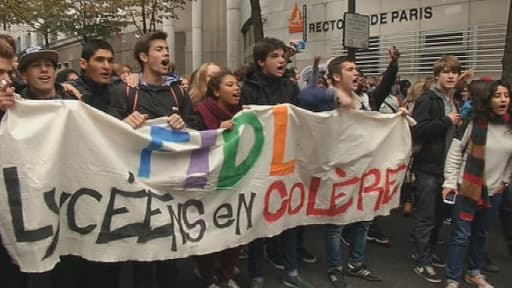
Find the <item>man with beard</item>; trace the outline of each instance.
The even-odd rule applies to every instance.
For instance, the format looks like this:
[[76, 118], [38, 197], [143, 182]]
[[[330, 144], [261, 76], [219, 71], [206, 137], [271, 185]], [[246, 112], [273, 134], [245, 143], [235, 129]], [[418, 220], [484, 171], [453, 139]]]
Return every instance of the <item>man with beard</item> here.
[[113, 49], [109, 43], [102, 39], [93, 39], [86, 42], [83, 47], [80, 60], [81, 76], [76, 80], [70, 83], [82, 93], [82, 100], [93, 107], [102, 111], [107, 112], [109, 105], [108, 88], [111, 83], [111, 78], [113, 69], [114, 55]]
[[[108, 96], [113, 67], [114, 55], [113, 49], [109, 43], [102, 39], [93, 39], [86, 42], [83, 46], [80, 61], [81, 74], [79, 78], [69, 83], [80, 92], [82, 101], [101, 111], [108, 113], [110, 105]], [[89, 261], [79, 257], [73, 256], [65, 256], [60, 264], [56, 266], [56, 277], [57, 287], [72, 287], [87, 288], [92, 287], [103, 288], [118, 287], [119, 283], [120, 263], [112, 263]]]

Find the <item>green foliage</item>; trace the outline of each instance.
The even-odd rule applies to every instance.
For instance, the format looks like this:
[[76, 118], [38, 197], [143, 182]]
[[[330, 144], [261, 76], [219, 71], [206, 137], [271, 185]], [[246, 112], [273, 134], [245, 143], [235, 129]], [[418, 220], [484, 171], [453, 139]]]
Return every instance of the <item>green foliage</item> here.
[[35, 31], [43, 35], [45, 39], [46, 46], [48, 46], [49, 39], [49, 35], [58, 33], [61, 28], [61, 17], [67, 7], [62, 0], [26, 0], [22, 1], [12, 0], [6, 0], [4, 6], [3, 12], [4, 19], [6, 24], [23, 24], [28, 26]]
[[63, 34], [76, 37], [80, 39], [84, 42], [91, 38], [105, 37], [115, 32], [119, 32], [129, 24], [124, 8], [122, 1], [102, 0], [60, 0], [65, 3], [67, 8], [62, 18], [62, 29], [60, 30]]
[[13, 16], [11, 10], [7, 8], [8, 2], [7, 0], [0, 0], [0, 7], [2, 7], [2, 9], [0, 9], [0, 25], [2, 25], [2, 28], [6, 29], [8, 27], [15, 24], [19, 24]]
[[104, 37], [120, 31], [127, 26], [131, 24], [137, 28], [140, 34], [156, 30], [156, 26], [166, 18], [176, 18], [175, 9], [183, 9], [188, 0], [0, 0], [0, 5], [4, 9], [0, 9], [0, 23], [6, 26], [10, 25], [23, 24], [28, 26], [34, 31], [43, 35], [47, 46], [49, 45], [49, 36], [59, 33], [86, 41], [91, 38]]
[[176, 9], [184, 9], [187, 2], [192, 0], [120, 0], [126, 8], [125, 12], [129, 15], [130, 23], [135, 26], [140, 34], [142, 34], [156, 30], [156, 25], [162, 23], [163, 19], [177, 18]]

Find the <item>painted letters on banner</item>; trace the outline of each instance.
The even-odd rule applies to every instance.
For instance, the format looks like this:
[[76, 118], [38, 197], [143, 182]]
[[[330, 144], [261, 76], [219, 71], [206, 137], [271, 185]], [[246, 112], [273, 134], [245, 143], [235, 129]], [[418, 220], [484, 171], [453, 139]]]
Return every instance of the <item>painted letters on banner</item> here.
[[399, 192], [410, 154], [411, 141], [407, 120], [401, 116], [355, 111], [337, 111], [313, 113], [289, 105], [269, 106], [256, 106], [237, 114], [233, 131], [172, 131], [159, 118], [137, 130], [116, 119], [77, 101], [23, 101], [16, 104], [4, 117], [0, 126], [0, 216], [0, 230], [2, 241], [17, 264], [26, 272], [40, 272], [52, 269], [61, 255], [74, 254], [94, 261], [160, 260], [214, 252], [247, 243], [256, 238], [275, 235], [288, 228], [308, 224], [336, 223], [340, 224], [372, 219], [376, 215], [385, 215], [398, 204]]

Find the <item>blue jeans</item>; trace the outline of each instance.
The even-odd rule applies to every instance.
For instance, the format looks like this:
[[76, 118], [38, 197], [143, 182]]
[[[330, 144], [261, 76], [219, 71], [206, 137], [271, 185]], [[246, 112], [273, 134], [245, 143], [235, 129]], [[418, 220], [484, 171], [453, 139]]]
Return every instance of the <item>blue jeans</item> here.
[[491, 197], [491, 203], [492, 207], [479, 209], [475, 213], [473, 221], [471, 222], [460, 219], [459, 215], [462, 210], [461, 197], [457, 197], [453, 210], [452, 221], [452, 230], [448, 250], [448, 255], [446, 271], [447, 279], [456, 282], [460, 282], [463, 276], [466, 252], [468, 256], [468, 273], [474, 276], [479, 275], [485, 264], [486, 248], [490, 227], [496, 218], [498, 209], [502, 199], [502, 194], [498, 194]]
[[[351, 223], [350, 244], [351, 242], [350, 259], [349, 263], [356, 266], [362, 265], [366, 259], [366, 240], [369, 227], [371, 222], [365, 221]], [[340, 237], [344, 226], [340, 225], [327, 224], [325, 231], [326, 253], [328, 269], [341, 269], [343, 265], [342, 255], [340, 245]]]
[[[281, 242], [281, 253], [284, 266], [286, 272], [293, 272], [298, 270], [297, 251], [296, 229], [292, 228], [281, 233], [279, 237]], [[264, 277], [263, 269], [264, 267], [264, 242], [265, 238], [259, 238], [250, 243], [249, 246], [248, 265], [249, 275], [251, 279]]]
[[441, 194], [442, 186], [442, 177], [418, 172], [416, 172], [416, 188], [414, 197], [415, 201], [415, 213], [416, 221], [413, 229], [414, 241], [414, 253], [416, 256], [416, 265], [421, 266], [432, 266], [432, 261], [433, 247], [437, 241], [442, 223], [444, 214], [442, 211], [442, 198]]
[[509, 186], [504, 192], [502, 198], [502, 202], [499, 211], [500, 216], [502, 225], [503, 233], [506, 242], [509, 247], [509, 252], [512, 252], [512, 190]]

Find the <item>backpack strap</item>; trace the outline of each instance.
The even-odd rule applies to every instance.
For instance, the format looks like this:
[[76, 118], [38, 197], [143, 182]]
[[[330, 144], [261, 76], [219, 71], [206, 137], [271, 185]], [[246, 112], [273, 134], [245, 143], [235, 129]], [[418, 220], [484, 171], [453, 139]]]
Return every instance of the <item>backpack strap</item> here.
[[139, 95], [139, 91], [138, 86], [134, 88], [130, 87], [131, 86], [126, 85], [126, 95], [128, 98], [128, 100], [133, 99], [132, 107], [131, 111], [132, 113], [137, 110], [136, 109], [138, 102]]
[[176, 95], [176, 94], [172, 88], [172, 85], [170, 88], [171, 95], [173, 98], [176, 105], [178, 109], [178, 111], [180, 107], [178, 99]]
[[[173, 88], [173, 86], [170, 86], [170, 91], [173, 98], [175, 102], [178, 109], [179, 111], [180, 109], [180, 102], [177, 100], [179, 100]], [[178, 86], [176, 86], [180, 89], [181, 95], [182, 96], [184, 96], [184, 91], [182, 87]]]
[[[131, 113], [135, 112], [137, 107], [139, 95], [139, 90], [138, 86], [134, 88], [127, 85], [126, 88], [126, 96], [130, 99], [128, 100], [133, 99], [132, 109]], [[178, 109], [179, 111], [180, 109], [180, 103], [178, 97], [175, 92], [171, 85], [170, 89], [171, 95]], [[180, 95], [184, 95], [184, 92], [182, 88], [178, 86], [182, 94]]]
[[389, 103], [385, 100], [383, 103], [390, 108], [393, 113], [397, 113], [398, 111]]

